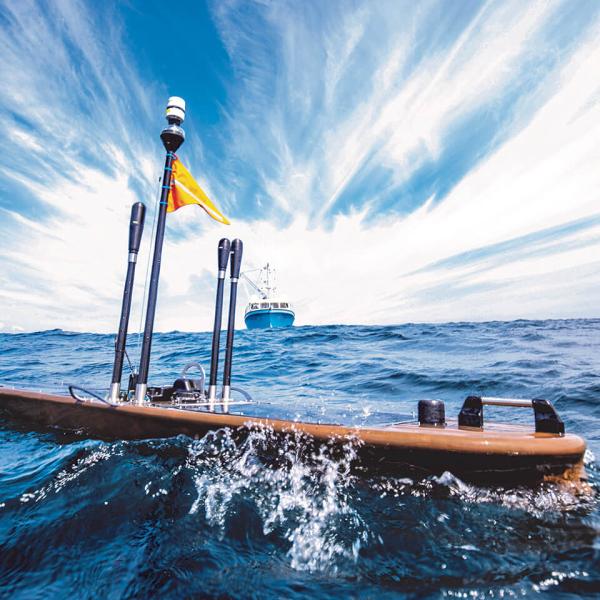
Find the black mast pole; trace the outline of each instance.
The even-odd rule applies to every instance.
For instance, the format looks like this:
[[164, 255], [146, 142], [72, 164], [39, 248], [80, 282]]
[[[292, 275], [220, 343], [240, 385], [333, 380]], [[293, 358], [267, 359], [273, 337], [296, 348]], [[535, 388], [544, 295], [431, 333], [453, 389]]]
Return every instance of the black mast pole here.
[[151, 348], [156, 306], [166, 219], [168, 199], [171, 184], [172, 164], [175, 157], [175, 153], [184, 141], [185, 137], [184, 131], [180, 126], [185, 117], [185, 101], [178, 97], [171, 97], [168, 102], [166, 117], [168, 125], [159, 135], [167, 152], [165, 161], [155, 240], [147, 308], [138, 379], [136, 387], [135, 400], [136, 404], [144, 404], [146, 395]]
[[228, 413], [228, 404], [230, 399], [232, 362], [235, 320], [235, 315], [237, 295], [237, 289], [242, 258], [243, 248], [243, 242], [239, 239], [233, 239], [231, 246], [231, 284], [229, 308], [227, 337], [223, 378], [222, 401], [223, 411]]
[[211, 362], [208, 395], [209, 406], [210, 410], [214, 410], [216, 395], [218, 368], [218, 364], [220, 340], [222, 317], [224, 282], [227, 266], [229, 259], [231, 243], [228, 238], [224, 238], [219, 241], [218, 250], [218, 275], [213, 333], [212, 341]]
[[133, 285], [138, 254], [143, 231], [146, 206], [141, 202], [137, 202], [132, 205], [129, 231], [128, 264], [124, 288], [119, 328], [115, 346], [115, 356], [110, 391], [110, 401], [117, 402], [120, 398], [120, 389], [123, 364], [132, 299]]

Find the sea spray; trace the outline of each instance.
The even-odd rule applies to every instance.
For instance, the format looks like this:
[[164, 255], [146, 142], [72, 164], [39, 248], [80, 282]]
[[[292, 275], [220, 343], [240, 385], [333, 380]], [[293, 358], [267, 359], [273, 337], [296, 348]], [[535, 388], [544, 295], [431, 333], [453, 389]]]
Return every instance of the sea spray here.
[[330, 570], [335, 572], [344, 561], [357, 561], [360, 549], [369, 539], [368, 527], [356, 508], [352, 507], [350, 497], [356, 480], [350, 469], [356, 457], [356, 440], [350, 439], [342, 446], [327, 445], [315, 448], [308, 436], [292, 431], [285, 435], [276, 435], [270, 427], [251, 427], [242, 439], [230, 430], [223, 430], [210, 434], [190, 445], [187, 467], [192, 471], [198, 495], [189, 512], [195, 513], [203, 509], [208, 522], [224, 533], [227, 519], [237, 499], [252, 501], [261, 519], [264, 536], [279, 532], [289, 543], [288, 555], [293, 569], [311, 571]]

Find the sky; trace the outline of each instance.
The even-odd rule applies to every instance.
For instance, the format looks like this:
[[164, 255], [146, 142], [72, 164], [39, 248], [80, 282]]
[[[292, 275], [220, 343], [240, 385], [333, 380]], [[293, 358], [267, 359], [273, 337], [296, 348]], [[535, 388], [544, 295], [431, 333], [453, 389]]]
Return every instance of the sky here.
[[[0, 331], [66, 330], [108, 332], [116, 331], [127, 258], [127, 233], [131, 203], [142, 200], [149, 209], [139, 263], [130, 331], [139, 331], [164, 150], [159, 140], [167, 98], [175, 94], [187, 100], [186, 141], [177, 154], [232, 223], [228, 228], [211, 220], [198, 207], [186, 207], [168, 216], [155, 330], [207, 331], [212, 327], [218, 239], [239, 237], [244, 243], [244, 270], [270, 263], [276, 268], [279, 290], [295, 307], [298, 325], [351, 324], [600, 317], [600, 3], [594, 0], [494, 1], [218, 0], [160, 1], [0, 0]], [[242, 292], [237, 312], [240, 327], [247, 298]]]

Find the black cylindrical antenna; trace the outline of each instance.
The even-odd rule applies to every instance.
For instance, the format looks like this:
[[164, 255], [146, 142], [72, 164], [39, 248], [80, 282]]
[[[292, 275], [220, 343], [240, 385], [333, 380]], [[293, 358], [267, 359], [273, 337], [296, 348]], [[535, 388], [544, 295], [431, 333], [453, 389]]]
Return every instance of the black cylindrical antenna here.
[[228, 238], [224, 238], [219, 241], [218, 250], [218, 275], [216, 296], [215, 313], [212, 343], [210, 375], [208, 393], [209, 409], [214, 411], [214, 405], [216, 398], [218, 367], [218, 360], [220, 341], [223, 301], [224, 281], [231, 248], [231, 243]]
[[141, 353], [138, 380], [136, 387], [135, 400], [137, 404], [144, 404], [146, 395], [156, 305], [166, 218], [169, 192], [171, 187], [172, 171], [172, 163], [175, 158], [174, 154], [184, 141], [185, 137], [184, 131], [180, 126], [185, 117], [185, 101], [178, 97], [170, 97], [168, 103], [166, 113], [168, 125], [160, 134], [166, 152], [167, 150], [162, 181], [162, 186], [154, 246], [154, 250], [143, 339]]
[[115, 356], [110, 391], [110, 398], [114, 403], [120, 399], [120, 389], [123, 364], [129, 320], [136, 264], [143, 231], [146, 207], [142, 202], [137, 202], [132, 205], [129, 232], [128, 264], [123, 294], [121, 313], [118, 332], [115, 347]]
[[223, 411], [228, 413], [228, 406], [230, 398], [231, 385], [231, 376], [233, 348], [237, 291], [243, 251], [243, 245], [242, 241], [238, 239], [234, 239], [231, 244], [231, 282], [228, 323], [223, 380], [222, 401]]

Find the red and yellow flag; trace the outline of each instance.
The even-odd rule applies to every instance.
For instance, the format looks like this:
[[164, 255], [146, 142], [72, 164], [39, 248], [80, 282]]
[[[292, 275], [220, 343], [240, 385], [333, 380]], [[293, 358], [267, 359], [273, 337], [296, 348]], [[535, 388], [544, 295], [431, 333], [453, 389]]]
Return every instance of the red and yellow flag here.
[[230, 225], [229, 220], [222, 214], [208, 197], [177, 157], [172, 162], [172, 174], [171, 189], [168, 196], [168, 201], [167, 212], [173, 212], [185, 205], [196, 204], [202, 207], [208, 214], [212, 218], [224, 224]]

